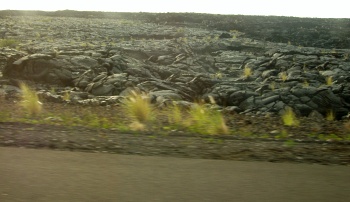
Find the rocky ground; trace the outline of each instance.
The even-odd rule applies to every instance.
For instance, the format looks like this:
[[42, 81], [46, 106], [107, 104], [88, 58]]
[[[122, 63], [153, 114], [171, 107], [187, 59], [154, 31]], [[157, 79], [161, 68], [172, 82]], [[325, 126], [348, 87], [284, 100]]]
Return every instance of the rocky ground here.
[[[229, 135], [204, 136], [178, 131], [171, 132], [155, 130], [136, 134], [108, 129], [93, 129], [85, 127], [68, 127], [61, 124], [50, 125], [13, 122], [0, 122], [0, 144], [4, 146], [15, 146], [108, 152], [115, 153], [225, 159], [281, 161], [348, 165], [350, 161], [348, 116], [350, 105], [350, 88], [349, 82], [350, 60], [349, 29], [350, 19], [311, 19], [276, 17], [228, 16], [197, 14], [129, 14], [63, 11], [57, 12], [29, 12], [1, 11], [0, 16], [1, 31], [0, 66], [2, 72], [1, 83], [2, 110], [17, 111], [17, 105], [13, 103], [21, 92], [17, 85], [22, 80], [34, 87], [41, 99], [48, 108], [79, 112], [82, 107], [110, 118], [110, 107], [115, 106], [132, 90], [149, 93], [152, 103], [162, 109], [174, 101], [179, 105], [191, 106], [195, 100], [209, 101], [209, 97], [214, 98], [218, 109], [225, 112], [228, 125], [233, 132]], [[290, 106], [299, 118], [301, 125], [291, 127], [283, 126], [280, 116]], [[333, 116], [338, 121], [325, 121]]]

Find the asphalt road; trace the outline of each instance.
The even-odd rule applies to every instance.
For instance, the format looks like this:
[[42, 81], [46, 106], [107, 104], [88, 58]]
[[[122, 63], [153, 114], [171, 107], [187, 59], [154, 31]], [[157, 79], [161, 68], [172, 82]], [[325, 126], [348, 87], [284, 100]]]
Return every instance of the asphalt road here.
[[248, 162], [213, 160], [153, 157], [96, 153], [91, 153], [13, 148], [0, 147], [0, 202], [127, 202], [154, 202], [158, 201], [171, 202], [204, 202], [208, 201], [223, 202], [261, 202], [265, 201], [272, 202], [317, 202], [345, 202], [350, 201], [350, 167], [344, 166], [330, 166], [303, 164], [275, 163], [261, 162]]

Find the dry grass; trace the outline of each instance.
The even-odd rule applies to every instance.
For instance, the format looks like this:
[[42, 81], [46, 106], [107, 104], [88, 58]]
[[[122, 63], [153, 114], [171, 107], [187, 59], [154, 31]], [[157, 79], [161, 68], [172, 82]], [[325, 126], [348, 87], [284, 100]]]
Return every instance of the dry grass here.
[[335, 119], [335, 115], [333, 111], [334, 110], [329, 110], [328, 112], [327, 110], [326, 116], [326, 120], [330, 121], [334, 121]]
[[0, 47], [12, 47], [12, 48], [19, 44], [19, 41], [18, 41], [14, 39], [0, 39]]
[[[199, 101], [190, 108], [186, 109], [181, 108], [175, 104], [169, 108], [167, 115], [169, 123], [174, 127], [178, 129], [183, 129], [200, 134], [209, 135], [225, 134], [229, 134], [229, 129], [225, 122], [224, 118], [221, 112], [217, 110], [212, 109], [205, 105], [203, 101]], [[209, 99], [212, 104], [215, 104], [215, 101], [213, 97], [209, 96]]]
[[63, 100], [65, 101], [69, 101], [71, 97], [69, 92], [68, 91], [64, 93], [62, 97]]
[[36, 92], [29, 88], [26, 84], [22, 83], [21, 82], [20, 87], [22, 91], [22, 98], [20, 104], [21, 107], [25, 110], [26, 110], [29, 115], [32, 116], [38, 115], [42, 110], [42, 104], [39, 100], [38, 96], [37, 96]]
[[329, 76], [325, 78], [326, 84], [326, 85], [331, 86], [333, 84], [333, 80], [332, 76]]
[[146, 128], [145, 125], [146, 124], [153, 120], [153, 115], [152, 113], [153, 109], [150, 102], [148, 95], [138, 93], [134, 91], [132, 91], [125, 101], [123, 107], [126, 114], [132, 121], [132, 124], [129, 126], [133, 129], [138, 130], [143, 130]]
[[250, 67], [246, 66], [245, 65], [243, 72], [243, 74], [245, 78], [249, 78], [252, 74], [252, 69]]
[[218, 111], [213, 109], [210, 109], [203, 105], [197, 104], [191, 108], [189, 112], [190, 116], [188, 120], [186, 125], [191, 131], [202, 134], [228, 134], [229, 130], [226, 124], [222, 114]]
[[[104, 129], [123, 132], [138, 131], [146, 131], [156, 135], [177, 134], [178, 131], [181, 134], [188, 134], [216, 135], [227, 134], [247, 138], [284, 138], [288, 139], [285, 134], [296, 134], [299, 139], [309, 138], [309, 135], [315, 133], [314, 139], [325, 139], [317, 134], [322, 134], [329, 139], [333, 139], [336, 141], [350, 141], [349, 130], [350, 132], [350, 122], [326, 121], [322, 123], [327, 125], [327, 130], [323, 132], [322, 128], [316, 131], [315, 128], [320, 124], [319, 121], [314, 122], [302, 117], [297, 121], [292, 110], [285, 113], [284, 122], [280, 121], [280, 117], [261, 117], [257, 116], [252, 119], [246, 116], [237, 114], [233, 115], [225, 114], [225, 116], [219, 111], [209, 108], [205, 105], [198, 104], [191, 109], [178, 107], [179, 108], [168, 108], [151, 111], [155, 118], [150, 122], [141, 123], [135, 120], [130, 120], [130, 116], [124, 111], [124, 107], [119, 105], [101, 106], [92, 106], [74, 105], [55, 103], [45, 103], [43, 110], [38, 116], [27, 116], [18, 109], [18, 105], [14, 104], [18, 100], [13, 100], [3, 99], [0, 105], [0, 122], [21, 122], [35, 124], [43, 124], [67, 126], [80, 126], [88, 128], [94, 128], [100, 130], [104, 133]], [[272, 131], [282, 131], [282, 134], [269, 133]], [[331, 134], [335, 134], [338, 138], [334, 139]], [[300, 121], [300, 127], [289, 127], [292, 126], [298, 126]]]
[[281, 72], [280, 75], [281, 80], [284, 82], [287, 80], [288, 76], [286, 72]]
[[179, 127], [183, 126], [184, 122], [184, 116], [182, 111], [178, 105], [174, 104], [170, 107], [169, 106], [168, 115], [167, 113], [168, 121], [169, 123], [175, 126]]
[[282, 115], [282, 118], [284, 125], [289, 126], [299, 126], [299, 121], [296, 117], [295, 113], [294, 113], [292, 108], [291, 107], [287, 107]]

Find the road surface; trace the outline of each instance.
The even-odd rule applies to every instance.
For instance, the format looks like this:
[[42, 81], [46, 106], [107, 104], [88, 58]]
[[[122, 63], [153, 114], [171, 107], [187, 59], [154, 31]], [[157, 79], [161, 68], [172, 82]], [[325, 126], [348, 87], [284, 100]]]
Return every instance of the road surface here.
[[222, 202], [251, 202], [255, 201], [282, 202], [313, 202], [346, 202], [350, 200], [350, 167], [344, 166], [333, 166], [302, 164], [230, 161], [160, 157], [150, 157], [131, 155], [123, 155], [100, 153], [91, 153], [0, 147], [0, 202], [7, 202], [158, 202], [204, 202], [209, 201]]

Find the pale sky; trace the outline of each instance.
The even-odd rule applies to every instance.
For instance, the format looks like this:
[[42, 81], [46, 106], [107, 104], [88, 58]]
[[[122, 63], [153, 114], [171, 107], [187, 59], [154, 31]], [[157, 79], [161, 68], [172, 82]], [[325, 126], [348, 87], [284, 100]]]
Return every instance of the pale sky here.
[[333, 18], [350, 18], [350, 13], [348, 5], [349, 0], [56, 0], [52, 1], [36, 0], [7, 0], [1, 3], [0, 10], [43, 10], [48, 11], [63, 10], [67, 9], [71, 10], [88, 11], [101, 11], [124, 12], [188, 12], [203, 13], [226, 14], [261, 15], [289, 16], [304, 17]]

